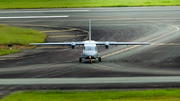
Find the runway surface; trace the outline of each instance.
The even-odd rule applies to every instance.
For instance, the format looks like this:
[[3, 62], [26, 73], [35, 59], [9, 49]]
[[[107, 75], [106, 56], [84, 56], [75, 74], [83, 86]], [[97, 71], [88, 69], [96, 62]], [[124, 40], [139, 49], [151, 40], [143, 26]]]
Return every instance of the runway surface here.
[[[82, 47], [77, 47], [72, 51], [71, 47], [51, 46], [38, 46], [37, 48], [29, 50], [22, 50], [22, 52], [10, 55], [2, 56], [0, 58], [0, 81], [5, 80], [0, 83], [9, 84], [5, 81], [10, 79], [9, 85], [14, 82], [10, 80], [15, 80], [19, 78], [28, 82], [26, 78], [36, 78], [34, 80], [46, 78], [49, 80], [54, 80], [49, 78], [60, 78], [57, 80], [71, 78], [83, 79], [84, 78], [98, 78], [102, 77], [107, 80], [111, 77], [117, 77], [117, 82], [108, 81], [108, 82], [99, 80], [99, 82], [110, 83], [120, 83], [123, 76], [124, 77], [129, 77], [129, 82], [139, 83], [143, 84], [145, 80], [150, 83], [155, 82], [160, 77], [164, 78], [159, 81], [160, 85], [171, 83], [170, 85], [162, 87], [173, 87], [174, 84], [179, 82], [180, 70], [180, 30], [179, 32], [180, 24], [180, 7], [176, 7], [144, 7], [110, 8], [82, 8], [50, 9], [26, 9], [4, 10], [0, 10], [0, 23], [27, 28], [32, 28], [45, 33], [48, 35], [46, 42], [80, 41], [88, 40], [88, 20], [92, 19], [92, 39], [96, 41], [123, 41], [128, 42], [132, 41], [139, 42], [150, 42], [153, 44], [149, 46], [110, 46], [109, 50], [104, 47], [98, 47], [100, 53], [102, 57], [102, 63], [95, 60], [90, 65], [86, 59], [81, 63], [78, 62], [78, 58], [82, 51]], [[139, 81], [131, 78], [132, 77], [143, 78]], [[130, 83], [128, 87], [133, 87]], [[169, 77], [171, 81], [167, 81]], [[91, 84], [91, 81], [87, 82]], [[156, 84], [152, 84], [151, 87]]]
[[180, 76], [175, 76], [171, 77], [166, 76], [162, 77], [120, 77], [109, 77], [93, 78], [35, 78], [37, 79], [33, 78], [19, 79], [0, 79], [0, 85], [25, 85], [42, 84], [102, 84], [106, 83], [110, 84], [117, 83], [180, 83]]

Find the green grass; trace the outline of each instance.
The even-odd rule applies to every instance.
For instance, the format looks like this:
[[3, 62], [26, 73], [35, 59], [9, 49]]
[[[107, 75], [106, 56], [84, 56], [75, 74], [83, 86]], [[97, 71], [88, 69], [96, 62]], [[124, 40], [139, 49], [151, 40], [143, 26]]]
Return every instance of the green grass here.
[[3, 55], [5, 55], [15, 53], [21, 51], [18, 49], [11, 49], [13, 50], [7, 49], [0, 49], [0, 56]]
[[23, 45], [27, 46], [30, 44], [28, 43], [37, 42], [44, 42], [44, 41], [46, 37], [46, 35], [37, 31], [30, 29], [26, 29], [15, 27], [11, 27], [4, 25], [0, 25], [0, 45], [6, 45], [10, 44]]
[[0, 9], [4, 9], [21, 8], [59, 8], [76, 7], [124, 7], [141, 6], [179, 6], [180, 4], [180, 0], [1, 0], [0, 3]]
[[[29, 43], [44, 42], [44, 41], [46, 37], [46, 35], [37, 31], [30, 29], [25, 29], [16, 27], [12, 27], [4, 25], [0, 25], [0, 56], [3, 55], [15, 53], [21, 51], [19, 50], [19, 46], [24, 48], [24, 47], [26, 48], [30, 48]], [[13, 49], [11, 50], [7, 48], [8, 44], [12, 44], [13, 45]]]
[[141, 101], [164, 101], [180, 101], [180, 89], [167, 89], [163, 90], [157, 90], [139, 91], [91, 91], [87, 92], [63, 91], [27, 91], [17, 92], [13, 93], [6, 97], [1, 100], [0, 101]]

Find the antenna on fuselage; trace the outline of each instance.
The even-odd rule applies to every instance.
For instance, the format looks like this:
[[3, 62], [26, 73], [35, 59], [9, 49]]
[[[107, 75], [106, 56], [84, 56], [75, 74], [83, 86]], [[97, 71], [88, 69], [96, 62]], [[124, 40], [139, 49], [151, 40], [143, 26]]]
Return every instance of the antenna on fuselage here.
[[91, 42], [91, 20], [89, 18], [89, 42]]

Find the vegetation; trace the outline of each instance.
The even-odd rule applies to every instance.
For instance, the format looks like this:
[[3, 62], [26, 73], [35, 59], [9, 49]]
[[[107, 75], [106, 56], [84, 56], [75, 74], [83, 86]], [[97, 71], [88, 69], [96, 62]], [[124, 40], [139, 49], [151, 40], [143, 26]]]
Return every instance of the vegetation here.
[[14, 27], [10, 27], [5, 25], [1, 25], [0, 28], [0, 45], [6, 45], [11, 44], [24, 45], [29, 46], [29, 43], [34, 42], [44, 42], [44, 40], [46, 36], [46, 35], [43, 34], [37, 31], [30, 29], [26, 29]]
[[18, 49], [11, 49], [13, 50], [7, 49], [0, 49], [0, 56], [3, 55], [15, 53], [21, 51]]
[[124, 7], [141, 6], [179, 6], [180, 4], [180, 0], [1, 0], [0, 5], [0, 9], [4, 9], [27, 8], [66, 8], [71, 7], [69, 8], [76, 7]]
[[[14, 27], [12, 27], [5, 25], [0, 25], [0, 55], [10, 54], [13, 53], [21, 51], [18, 49], [25, 49], [30, 48], [29, 43], [44, 42], [44, 41], [46, 37], [46, 35], [37, 31], [30, 29], [26, 29]], [[8, 44], [12, 44], [13, 45], [12, 50], [9, 49]]]
[[157, 90], [139, 91], [90, 91], [86, 92], [80, 91], [77, 92], [73, 91], [25, 91], [12, 93], [12, 94], [6, 97], [1, 100], [0, 101], [179, 101], [180, 99], [180, 89], [166, 89], [164, 90]]

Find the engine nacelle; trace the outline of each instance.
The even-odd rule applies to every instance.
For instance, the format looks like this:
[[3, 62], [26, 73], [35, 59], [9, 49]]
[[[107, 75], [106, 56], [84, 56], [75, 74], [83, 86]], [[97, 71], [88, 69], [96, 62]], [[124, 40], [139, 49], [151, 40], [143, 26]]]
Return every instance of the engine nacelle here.
[[109, 42], [105, 42], [105, 46], [107, 50], [109, 47]]
[[76, 44], [74, 43], [76, 42], [72, 42], [71, 45], [72, 49], [75, 49]]

